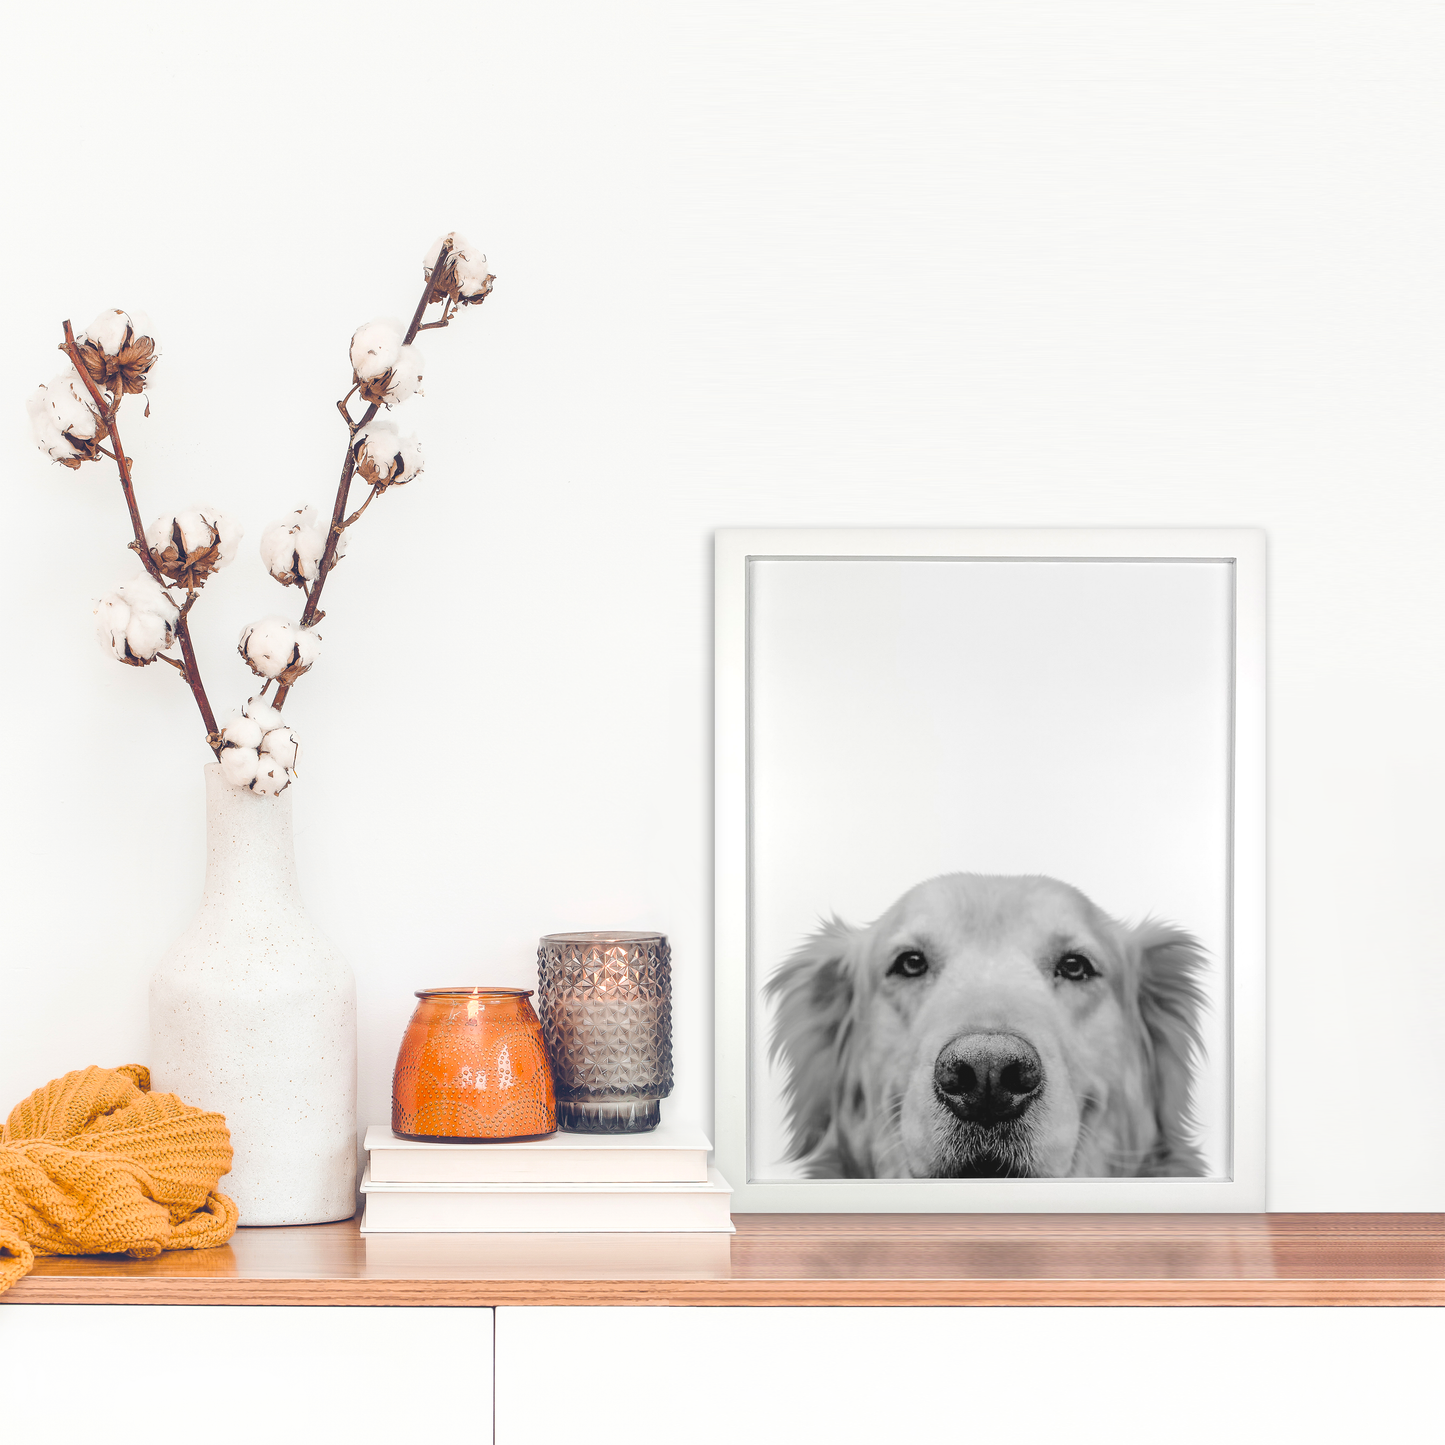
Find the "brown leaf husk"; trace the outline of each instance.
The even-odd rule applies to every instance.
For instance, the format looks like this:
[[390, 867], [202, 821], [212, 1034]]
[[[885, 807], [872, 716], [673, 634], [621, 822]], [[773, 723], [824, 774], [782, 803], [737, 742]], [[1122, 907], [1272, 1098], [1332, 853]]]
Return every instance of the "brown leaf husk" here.
[[79, 343], [78, 348], [83, 366], [97, 387], [104, 387], [117, 399], [126, 393], [138, 394], [144, 390], [147, 375], [157, 359], [154, 342], [150, 337], [135, 337], [133, 328], [128, 325], [124, 342], [116, 356], [109, 355], [94, 342], [87, 340]]
[[220, 542], [218, 529], [211, 523], [211, 541], [206, 546], [187, 552], [180, 523], [173, 522], [171, 541], [164, 550], [148, 549], [151, 557], [161, 572], [189, 591], [202, 587], [207, 579], [220, 568]]
[[462, 294], [456, 271], [456, 252], [449, 252], [446, 261], [439, 273], [432, 274], [432, 287], [428, 295], [427, 305], [445, 298], [455, 305], [480, 304], [491, 292], [495, 277], [488, 272], [480, 293], [470, 296]]
[[311, 664], [307, 663], [303, 664], [300, 659], [300, 651], [299, 646], [293, 649], [292, 660], [288, 665], [277, 677], [277, 682], [282, 686], [290, 687], [309, 669]]
[[389, 368], [377, 376], [364, 381], [354, 375], [353, 379], [358, 385], [360, 396], [369, 404], [380, 405], [385, 403], [387, 391], [390, 387], [395, 376], [395, 368]]

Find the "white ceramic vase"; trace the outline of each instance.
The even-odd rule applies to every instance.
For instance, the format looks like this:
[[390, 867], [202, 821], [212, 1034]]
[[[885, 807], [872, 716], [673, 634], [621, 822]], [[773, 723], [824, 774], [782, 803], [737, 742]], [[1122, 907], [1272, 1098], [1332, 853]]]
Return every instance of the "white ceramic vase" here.
[[291, 789], [272, 799], [229, 786], [215, 763], [206, 767], [207, 865], [201, 911], [160, 963], [150, 983], [151, 1068], [153, 1089], [177, 1093], [185, 1102], [226, 1114], [235, 1162], [218, 1187], [238, 1204], [242, 1226], [307, 1224], [350, 1218], [356, 1205], [356, 985], [351, 968], [311, 921], [302, 903], [293, 849]]

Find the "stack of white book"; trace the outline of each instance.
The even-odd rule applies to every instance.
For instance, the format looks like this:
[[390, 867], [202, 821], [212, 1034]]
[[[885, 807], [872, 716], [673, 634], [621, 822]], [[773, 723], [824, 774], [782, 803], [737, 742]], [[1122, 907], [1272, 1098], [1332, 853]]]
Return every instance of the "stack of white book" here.
[[559, 1133], [542, 1140], [452, 1144], [401, 1139], [385, 1126], [370, 1125], [365, 1138], [368, 1160], [361, 1186], [364, 1199], [361, 1233], [595, 1233], [732, 1233], [729, 1184], [707, 1162], [711, 1142], [697, 1129], [666, 1122], [646, 1134], [602, 1135]]

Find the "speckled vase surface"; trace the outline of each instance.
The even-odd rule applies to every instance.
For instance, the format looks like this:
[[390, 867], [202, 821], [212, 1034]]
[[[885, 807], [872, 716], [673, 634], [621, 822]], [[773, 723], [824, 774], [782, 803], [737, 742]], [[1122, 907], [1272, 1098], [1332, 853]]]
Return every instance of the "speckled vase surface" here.
[[185, 1102], [226, 1114], [235, 1162], [218, 1187], [238, 1204], [241, 1226], [307, 1224], [350, 1218], [354, 1212], [356, 1172], [356, 1018], [354, 977], [351, 968], [311, 921], [302, 903], [293, 849], [291, 789], [272, 799], [229, 786], [215, 763], [205, 767], [207, 799], [207, 866], [200, 912], [162, 960], [149, 987], [152, 1088], [178, 1094]]

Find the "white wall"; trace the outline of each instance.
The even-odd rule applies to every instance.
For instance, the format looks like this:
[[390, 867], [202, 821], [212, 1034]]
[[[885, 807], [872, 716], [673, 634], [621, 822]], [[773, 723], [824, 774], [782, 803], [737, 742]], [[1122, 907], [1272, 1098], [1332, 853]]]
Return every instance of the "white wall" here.
[[108, 662], [90, 637], [89, 599], [128, 571], [118, 490], [105, 472], [50, 469], [29, 446], [22, 401], [56, 366], [59, 323], [116, 303], [150, 310], [167, 349], [150, 421], [129, 426], [145, 514], [204, 495], [245, 515], [245, 555], [192, 614], [206, 677], [221, 709], [249, 691], [232, 642], [243, 622], [293, 602], [263, 576], [252, 549], [263, 524], [297, 501], [330, 496], [344, 440], [334, 412], [353, 326], [412, 304], [424, 245], [454, 225], [485, 246], [500, 280], [484, 310], [427, 341], [426, 478], [373, 508], [327, 592], [326, 656], [287, 709], [308, 743], [296, 810], [302, 876], [313, 913], [353, 960], [360, 983], [363, 1117], [385, 1117], [392, 1057], [416, 986], [461, 980], [526, 981], [540, 932], [611, 926], [664, 928], [676, 950], [678, 1113], [710, 1112], [710, 532], [719, 525], [1255, 525], [1271, 534], [1271, 1206], [1280, 1209], [1445, 1209], [1445, 973], [1435, 899], [1445, 863], [1440, 534], [1445, 365], [1444, 16], [1436, 6], [1349, 4], [852, 6], [496, 6], [437, 12], [351, 4], [239, 13], [184, 7], [33, 9], [17, 21], [3, 96], [5, 345], [0, 351], [8, 638], [0, 1097], [6, 1105], [62, 1069], [145, 1058], [145, 978], [199, 896], [203, 740], [177, 679]]

